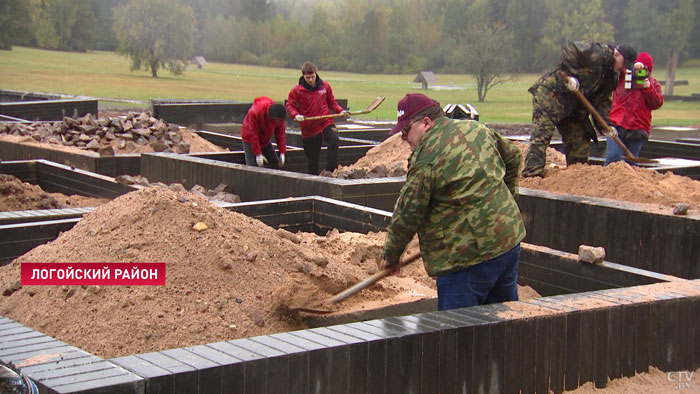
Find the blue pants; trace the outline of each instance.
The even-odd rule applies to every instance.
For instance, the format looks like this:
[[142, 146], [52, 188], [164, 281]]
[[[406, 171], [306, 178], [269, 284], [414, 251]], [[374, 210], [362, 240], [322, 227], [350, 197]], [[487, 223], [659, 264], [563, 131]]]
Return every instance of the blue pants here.
[[438, 298], [438, 310], [443, 310], [501, 302], [518, 300], [518, 293], [517, 282], [521, 247], [519, 243], [513, 248], [499, 256], [464, 269], [443, 275], [437, 276]]
[[[605, 166], [609, 165], [610, 163], [623, 160], [624, 152], [623, 148], [619, 146], [619, 144], [612, 139], [607, 137], [607, 153], [604, 165]], [[639, 157], [639, 154], [645, 141], [646, 140], [640, 139], [625, 139], [621, 136], [620, 139], [630, 151], [634, 156]], [[635, 165], [633, 162], [629, 164]]]
[[[279, 169], [279, 159], [271, 142], [269, 144], [262, 148], [262, 152], [263, 156], [267, 159], [267, 164], [269, 168], [274, 169]], [[253, 166], [257, 167], [257, 163], [250, 143], [244, 142], [243, 143], [246, 165]]]

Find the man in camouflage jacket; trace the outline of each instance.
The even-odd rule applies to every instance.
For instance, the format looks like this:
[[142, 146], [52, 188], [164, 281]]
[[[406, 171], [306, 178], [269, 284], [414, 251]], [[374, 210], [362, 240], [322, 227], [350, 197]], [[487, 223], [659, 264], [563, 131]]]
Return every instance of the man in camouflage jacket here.
[[397, 124], [390, 133], [402, 132], [402, 138], [410, 144], [412, 150], [406, 182], [396, 203], [384, 246], [382, 266], [399, 268], [399, 258], [417, 231], [424, 267], [429, 275], [437, 278], [438, 296], [438, 308], [442, 310], [488, 303], [517, 300], [517, 273], [520, 251], [520, 241], [525, 237], [525, 228], [514, 197], [519, 177], [521, 154], [514, 144], [482, 123], [468, 120], [454, 120], [446, 118], [438, 103], [423, 94], [407, 94], [398, 104], [399, 115]]
[[[522, 175], [526, 177], [537, 176], [543, 177], [546, 160], [546, 150], [557, 128], [564, 142], [567, 165], [587, 162], [589, 149], [591, 141], [598, 142], [595, 129], [591, 122], [588, 111], [572, 91], [579, 89], [608, 124], [612, 127], [609, 117], [612, 101], [612, 93], [616, 88], [619, 74], [623, 67], [632, 65], [637, 53], [631, 46], [624, 44], [616, 47], [589, 41], [566, 42], [562, 47], [562, 57], [560, 63], [552, 70], [542, 76], [528, 89], [533, 96], [533, 129]], [[562, 81], [561, 72], [568, 75], [568, 83]]]

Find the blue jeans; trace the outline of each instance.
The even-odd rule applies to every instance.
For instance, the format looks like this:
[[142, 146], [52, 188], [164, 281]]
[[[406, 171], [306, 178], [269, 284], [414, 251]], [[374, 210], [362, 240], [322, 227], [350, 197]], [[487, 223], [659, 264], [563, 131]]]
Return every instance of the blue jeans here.
[[[619, 144], [612, 139], [607, 137], [607, 153], [604, 165], [605, 166], [609, 165], [610, 163], [623, 160], [624, 152], [623, 148], [619, 146]], [[639, 157], [639, 154], [645, 141], [646, 140], [640, 139], [625, 139], [621, 136], [620, 139], [630, 151], [634, 156]], [[635, 165], [633, 162], [629, 164]]]
[[485, 261], [461, 270], [442, 275], [437, 277], [438, 297], [438, 310], [445, 310], [464, 307], [518, 300], [518, 289], [517, 285], [519, 260], [521, 248], [519, 244], [510, 250], [490, 260]]
[[[272, 169], [279, 169], [279, 160], [272, 143], [270, 143], [262, 148], [262, 152], [263, 156], [267, 159], [267, 166]], [[244, 142], [243, 143], [246, 165], [253, 166], [257, 167], [257, 163], [250, 143]]]

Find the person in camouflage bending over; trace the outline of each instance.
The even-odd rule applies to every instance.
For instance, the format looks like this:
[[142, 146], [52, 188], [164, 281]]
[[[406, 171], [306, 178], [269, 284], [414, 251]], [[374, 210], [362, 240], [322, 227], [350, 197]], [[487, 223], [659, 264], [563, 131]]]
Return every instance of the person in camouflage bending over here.
[[[533, 96], [533, 128], [522, 174], [525, 177], [539, 176], [543, 178], [546, 161], [546, 152], [556, 128], [562, 136], [566, 157], [567, 165], [587, 162], [589, 149], [591, 141], [597, 143], [597, 136], [588, 111], [572, 91], [580, 90], [612, 129], [612, 134], [617, 133], [609, 119], [612, 102], [612, 93], [616, 88], [620, 71], [625, 67], [631, 68], [637, 55], [633, 47], [625, 43], [616, 47], [589, 41], [566, 42], [562, 47], [562, 56], [559, 64], [552, 70], [544, 74], [528, 89]], [[568, 75], [568, 83], [564, 82], [559, 74], [561, 71]]]
[[382, 253], [381, 268], [393, 268], [398, 272], [401, 253], [417, 231], [419, 237], [421, 254], [427, 274], [436, 278], [438, 292], [438, 309], [442, 310], [518, 299], [517, 290], [517, 275], [520, 257], [520, 243], [525, 235], [525, 227], [514, 197], [519, 178], [521, 155], [516, 145], [479, 121], [453, 120], [446, 117], [439, 103], [424, 95], [410, 93], [398, 102], [398, 121], [391, 134], [401, 131], [403, 140], [408, 142], [412, 150], [406, 180], [395, 206]]

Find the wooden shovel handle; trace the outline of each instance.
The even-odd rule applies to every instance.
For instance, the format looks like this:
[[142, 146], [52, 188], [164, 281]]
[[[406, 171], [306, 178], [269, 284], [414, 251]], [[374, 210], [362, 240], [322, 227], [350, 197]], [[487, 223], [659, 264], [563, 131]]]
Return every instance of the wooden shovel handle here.
[[[392, 267], [390, 268], [386, 268], [378, 272], [345, 290], [337, 294], [330, 299], [331, 303], [337, 303], [344, 300], [388, 275], [396, 269]], [[400, 266], [403, 266], [412, 263], [420, 258], [422, 253], [417, 252], [400, 261]]]
[[[573, 92], [581, 102], [588, 110], [593, 116], [600, 126], [604, 128], [610, 133], [612, 132], [610, 126], [606, 123], [602, 117], [583, 94], [580, 90], [575, 90]], [[613, 135], [612, 139], [622, 148], [625, 153], [625, 156], [633, 160], [638, 159], [626, 146], [619, 138], [617, 135]], [[569, 77], [564, 71], [559, 71], [559, 74], [565, 84], [568, 82]]]

